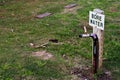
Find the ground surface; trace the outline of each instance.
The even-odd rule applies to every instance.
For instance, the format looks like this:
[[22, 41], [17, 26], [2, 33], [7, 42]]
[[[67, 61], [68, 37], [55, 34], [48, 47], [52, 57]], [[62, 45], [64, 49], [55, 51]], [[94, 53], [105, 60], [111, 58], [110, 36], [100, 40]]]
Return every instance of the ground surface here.
[[[108, 80], [120, 80], [120, 59], [119, 55], [120, 51], [120, 0], [102, 0], [98, 1], [92, 0], [87, 1], [85, 0], [0, 0], [0, 79], [3, 80], [83, 80], [87, 79]], [[103, 63], [103, 71], [99, 71], [98, 74], [94, 75], [91, 74], [91, 65], [92, 39], [88, 38], [84, 39], [81, 39], [78, 37], [80, 33], [83, 33], [83, 27], [87, 25], [88, 33], [92, 33], [92, 28], [88, 24], [88, 17], [89, 11], [95, 8], [99, 8], [105, 11], [105, 24], [104, 37], [105, 35], [104, 42], [104, 54], [103, 56], [105, 59]], [[48, 53], [53, 57], [50, 59], [44, 60], [43, 58], [39, 58], [35, 56], [30, 56], [34, 53], [36, 56], [36, 52], [40, 52], [42, 51]], [[35, 18], [35, 16], [46, 12], [52, 13], [52, 15], [46, 17], [41, 19]], [[64, 5], [65, 6], [72, 3], [78, 4], [75, 8], [68, 9], [64, 9]]]

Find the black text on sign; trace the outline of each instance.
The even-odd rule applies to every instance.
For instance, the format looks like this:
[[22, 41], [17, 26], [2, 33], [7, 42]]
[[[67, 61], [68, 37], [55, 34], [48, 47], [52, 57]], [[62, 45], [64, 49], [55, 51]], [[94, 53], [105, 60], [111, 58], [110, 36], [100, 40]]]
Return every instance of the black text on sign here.
[[105, 15], [94, 12], [90, 11], [89, 14], [89, 25], [95, 27], [100, 28], [98, 29], [104, 30], [104, 23]]

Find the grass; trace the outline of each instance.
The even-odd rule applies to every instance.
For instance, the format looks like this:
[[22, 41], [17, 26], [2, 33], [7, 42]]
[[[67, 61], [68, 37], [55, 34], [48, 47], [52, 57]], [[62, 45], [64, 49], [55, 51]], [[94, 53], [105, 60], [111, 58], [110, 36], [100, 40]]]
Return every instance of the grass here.
[[[88, 64], [89, 65], [87, 66], [92, 65], [88, 62], [91, 61], [91, 56], [92, 48], [91, 50], [92, 43], [91, 45], [92, 40], [90, 39], [81, 39], [78, 37], [80, 33], [84, 33], [82, 28], [84, 25], [88, 25], [88, 15], [89, 11], [94, 9], [95, 8], [99, 8], [105, 11], [106, 18], [105, 18], [104, 49], [104, 53], [103, 57], [107, 58], [107, 60], [103, 62], [103, 68], [104, 68], [112, 72], [112, 74], [113, 80], [119, 80], [120, 78], [120, 65], [119, 63], [120, 59], [119, 55], [120, 45], [120, 32], [119, 28], [120, 22], [120, 0], [103, 0], [99, 1], [91, 0], [87, 1], [83, 0], [32, 0], [2, 0], [0, 3], [0, 56], [0, 79], [3, 80], [19, 80], [23, 79], [30, 80], [28, 79], [35, 80], [48, 80], [50, 79], [55, 80], [53, 79], [62, 80], [68, 80], [72, 79], [71, 75], [69, 72], [71, 68], [75, 65], [79, 64], [79, 58], [85, 58], [86, 61], [83, 61], [80, 65]], [[52, 53], [55, 57], [54, 61], [49, 60], [45, 61], [31, 57], [30, 56], [31, 53], [35, 51], [39, 51], [41, 50], [45, 50]], [[29, 43], [32, 42], [36, 44], [40, 45], [49, 41], [49, 39], [58, 39], [58, 41], [64, 43], [61, 45], [54, 45], [50, 43], [49, 43], [47, 47], [43, 48], [33, 48], [29, 47]], [[71, 3], [75, 3], [78, 4], [78, 8], [75, 13], [72, 13], [68, 11], [67, 13], [61, 13], [64, 12], [64, 6]], [[43, 18], [44, 19], [36, 19], [34, 16], [41, 13], [45, 13], [43, 12], [51, 12], [52, 14], [51, 16]], [[92, 28], [88, 27], [88, 32], [92, 33]], [[61, 56], [65, 55], [68, 57], [68, 61]], [[75, 64], [74, 59], [76, 58], [78, 59], [76, 63]]]

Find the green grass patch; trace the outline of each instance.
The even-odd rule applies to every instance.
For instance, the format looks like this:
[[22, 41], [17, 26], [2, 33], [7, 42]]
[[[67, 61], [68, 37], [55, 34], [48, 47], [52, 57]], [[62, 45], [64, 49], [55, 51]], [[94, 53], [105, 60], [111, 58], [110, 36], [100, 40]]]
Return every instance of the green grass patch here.
[[[87, 1], [83, 0], [30, 0], [1, 0], [0, 3], [0, 79], [3, 80], [19, 80], [23, 79], [30, 80], [28, 79], [37, 80], [50, 80], [48, 79], [54, 80], [69, 80], [72, 78], [69, 70], [75, 66], [74, 64], [79, 64], [79, 60], [78, 58], [85, 58], [88, 63], [83, 62], [81, 65], [86, 65], [91, 66], [89, 62], [90, 60], [91, 62], [92, 52], [92, 39], [88, 38], [82, 39], [79, 38], [79, 34], [83, 33], [83, 27], [84, 25], [88, 25], [88, 19], [89, 11], [91, 11], [95, 8], [99, 8], [105, 11], [105, 20], [104, 43], [104, 53], [103, 58], [104, 56], [107, 60], [103, 62], [103, 68], [110, 70], [112, 72], [112, 76], [114, 80], [119, 80], [120, 76], [120, 67], [119, 63], [120, 59], [119, 55], [120, 45], [120, 27], [119, 29], [120, 21], [120, 2], [119, 0], [113, 1], [115, 0], [105, 0], [97, 1], [91, 0]], [[29, 55], [33, 52], [38, 51], [44, 51], [42, 50], [52, 53], [54, 56], [55, 60], [46, 60], [46, 61], [32, 57]], [[57, 39], [59, 43], [63, 43], [61, 44], [57, 44], [49, 43], [46, 47], [42, 48], [33, 48], [29, 46], [29, 43], [33, 42], [37, 45], [40, 45], [49, 42], [49, 39]], [[77, 5], [77, 9], [70, 11], [66, 11], [66, 13], [64, 13], [64, 6], [71, 3], [76, 3]], [[53, 14], [49, 16], [41, 19], [39, 19], [35, 18], [35, 16], [45, 12], [50, 12]], [[88, 27], [88, 32], [92, 34], [92, 31], [90, 27]], [[78, 60], [78, 61], [74, 62], [72, 61], [77, 58]], [[68, 79], [64, 76], [70, 77]], [[66, 58], [62, 57], [64, 56], [68, 58]]]

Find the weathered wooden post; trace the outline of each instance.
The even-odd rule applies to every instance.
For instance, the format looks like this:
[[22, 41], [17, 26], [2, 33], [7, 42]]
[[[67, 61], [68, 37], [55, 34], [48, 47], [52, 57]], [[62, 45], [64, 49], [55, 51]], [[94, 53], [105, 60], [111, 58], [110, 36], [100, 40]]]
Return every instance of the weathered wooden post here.
[[105, 15], [103, 15], [104, 13], [105, 12], [99, 9], [94, 9], [94, 10], [89, 12], [89, 25], [93, 27], [93, 33], [88, 34], [86, 33], [87, 31], [85, 27], [84, 26], [85, 34], [80, 34], [79, 36], [80, 38], [85, 37], [92, 37], [93, 41], [93, 49], [92, 58], [93, 72], [94, 74], [97, 73], [98, 69], [100, 70], [102, 66], [102, 62], [103, 48], [103, 40], [104, 30], [103, 32], [104, 28], [104, 23]]
[[[99, 45], [97, 46], [98, 48], [98, 54], [99, 52], [98, 59], [98, 69], [101, 69], [102, 65], [102, 61], [103, 49], [103, 42], [104, 36], [103, 38], [104, 34], [104, 22], [105, 16], [103, 15], [104, 13], [104, 11], [99, 9], [95, 9], [92, 11], [90, 11], [89, 16], [89, 25], [93, 27], [93, 33], [97, 35], [98, 36], [98, 40], [99, 44], [98, 42]], [[94, 65], [93, 56], [92, 58], [92, 62]]]

